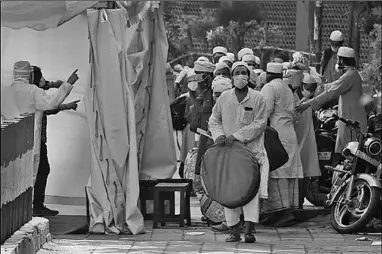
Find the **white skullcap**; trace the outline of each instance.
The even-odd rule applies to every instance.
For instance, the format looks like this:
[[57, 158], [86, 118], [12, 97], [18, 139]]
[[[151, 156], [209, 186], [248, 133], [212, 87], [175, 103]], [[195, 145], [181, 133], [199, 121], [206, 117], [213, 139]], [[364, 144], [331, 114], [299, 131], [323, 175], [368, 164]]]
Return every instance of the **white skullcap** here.
[[226, 55], [228, 51], [225, 47], [220, 46], [216, 46], [218, 47], [213, 48], [213, 55], [217, 53], [222, 53]]
[[283, 65], [280, 63], [268, 63], [267, 66], [266, 72], [270, 73], [281, 74], [283, 73]]
[[248, 61], [252, 61], [255, 62], [256, 61], [256, 57], [253, 55], [245, 55], [242, 57], [242, 61], [244, 62]]
[[231, 62], [234, 62], [235, 60], [235, 55], [232, 53], [229, 52], [225, 55], [230, 58]]
[[337, 30], [336, 30], [332, 32], [330, 36], [330, 40], [336, 42], [344, 41], [344, 36], [342, 32]]
[[203, 61], [210, 62], [210, 60], [206, 57], [202, 56], [198, 58], [197, 61]]
[[240, 61], [236, 62], [235, 62], [232, 67], [231, 72], [232, 74], [234, 70], [234, 69], [238, 67], [239, 66], [243, 66], [245, 67], [250, 71], [248, 64], [244, 62]]
[[194, 64], [194, 71], [197, 72], [206, 72], [213, 73], [213, 72], [215, 69], [215, 64], [212, 63], [208, 61], [196, 61]]
[[304, 77], [303, 75], [303, 80], [302, 82], [306, 84], [312, 84], [317, 83], [316, 79], [312, 78], [314, 77], [308, 73], [304, 72], [306, 73], [303, 73]]
[[217, 76], [212, 82], [212, 88], [213, 92], [223, 92], [232, 88], [232, 86], [231, 79], [220, 76]]
[[241, 61], [242, 61], [242, 57], [245, 55], [254, 55], [253, 51], [251, 50], [253, 49], [248, 48], [245, 48], [241, 49], [238, 53], [238, 60]]
[[256, 69], [252, 70], [259, 76], [260, 74], [264, 72], [264, 70], [260, 69]]
[[338, 56], [350, 58], [355, 58], [355, 53], [354, 49], [353, 49], [349, 47], [343, 47], [345, 46], [341, 47], [340, 47], [337, 54]]
[[301, 86], [301, 84], [303, 80], [304, 75], [302, 71], [300, 70], [288, 69], [285, 74], [283, 80], [287, 82], [287, 84], [291, 84], [294, 88]]
[[15, 79], [22, 78], [27, 79], [29, 80], [31, 72], [32, 72], [32, 68], [29, 62], [27, 61], [19, 61], [14, 64], [13, 74], [13, 78]]
[[230, 69], [230, 68], [227, 64], [223, 62], [219, 62], [218, 65], [217, 63], [214, 71], [215, 74], [216, 72], [216, 71], [226, 68]]
[[255, 63], [259, 65], [260, 65], [261, 61], [259, 57], [257, 56], [255, 56]]
[[233, 63], [232, 59], [228, 56], [223, 56], [219, 59], [219, 63], [223, 63], [224, 61], [228, 61], [232, 63]]

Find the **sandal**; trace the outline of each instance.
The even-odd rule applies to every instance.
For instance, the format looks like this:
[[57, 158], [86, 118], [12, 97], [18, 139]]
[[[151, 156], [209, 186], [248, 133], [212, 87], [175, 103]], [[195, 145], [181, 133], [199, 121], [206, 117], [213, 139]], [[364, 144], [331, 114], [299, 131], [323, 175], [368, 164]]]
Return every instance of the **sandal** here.
[[256, 240], [255, 236], [251, 234], [247, 234], [246, 236], [245, 234], [245, 243], [255, 243], [256, 241]]
[[241, 241], [240, 235], [238, 236], [233, 235], [235, 234], [230, 234], [225, 240], [225, 242], [237, 242]]

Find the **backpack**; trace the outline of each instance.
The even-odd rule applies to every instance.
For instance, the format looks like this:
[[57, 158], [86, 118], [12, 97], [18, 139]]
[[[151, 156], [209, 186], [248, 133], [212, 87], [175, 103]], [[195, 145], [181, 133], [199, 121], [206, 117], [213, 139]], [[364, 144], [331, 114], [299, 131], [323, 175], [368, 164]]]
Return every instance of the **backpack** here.
[[175, 99], [170, 105], [170, 109], [172, 121], [172, 125], [174, 130], [184, 130], [186, 126], [188, 123], [184, 116], [187, 104], [188, 97], [186, 96], [180, 96]]
[[267, 126], [265, 130], [264, 141], [265, 150], [266, 150], [269, 162], [270, 169], [268, 170], [273, 171], [279, 168], [288, 162], [289, 158], [288, 154], [286, 151], [279, 138], [278, 132], [273, 128], [269, 126]]

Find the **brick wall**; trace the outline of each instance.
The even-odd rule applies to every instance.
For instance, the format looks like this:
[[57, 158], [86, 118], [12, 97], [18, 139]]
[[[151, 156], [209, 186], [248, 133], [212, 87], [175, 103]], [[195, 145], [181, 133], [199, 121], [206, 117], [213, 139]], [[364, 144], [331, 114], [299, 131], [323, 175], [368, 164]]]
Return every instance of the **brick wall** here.
[[[295, 1], [258, 1], [266, 7], [263, 13], [265, 17], [267, 17], [269, 24], [281, 27], [284, 39], [282, 40], [270, 40], [269, 45], [286, 49], [295, 49], [295, 44], [296, 14], [297, 10]], [[347, 22], [350, 8], [350, 2], [341, 2], [323, 1], [322, 8], [323, 17], [322, 22], [322, 35], [323, 49], [329, 45], [329, 38], [331, 31], [338, 29], [348, 34], [349, 30]], [[201, 12], [201, 1], [181, 1], [177, 2], [168, 2], [168, 11], [178, 15], [180, 19], [182, 15], [199, 16]], [[361, 32], [361, 41], [360, 58], [361, 62], [367, 62], [368, 54], [369, 52], [368, 47], [369, 43], [368, 39], [368, 35]], [[257, 47], [261, 38], [258, 38], [251, 30], [245, 40], [245, 42], [247, 47]], [[211, 51], [203, 41], [193, 37], [195, 49], [200, 52], [206, 52]], [[213, 8], [210, 8], [211, 12], [217, 11]]]

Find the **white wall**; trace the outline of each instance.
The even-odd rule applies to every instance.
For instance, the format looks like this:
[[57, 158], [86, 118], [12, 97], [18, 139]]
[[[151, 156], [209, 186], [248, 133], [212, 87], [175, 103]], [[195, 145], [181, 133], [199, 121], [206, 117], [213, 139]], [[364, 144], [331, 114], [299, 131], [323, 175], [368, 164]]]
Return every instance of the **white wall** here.
[[[40, 66], [47, 80], [66, 80], [75, 69], [79, 69], [78, 74], [80, 79], [65, 102], [84, 98], [84, 89], [87, 84], [89, 52], [87, 21], [86, 15], [81, 15], [60, 27], [43, 31], [36, 31], [26, 28], [18, 30], [13, 30], [1, 27], [1, 79], [2, 87], [10, 85], [12, 77], [13, 64], [20, 60], [27, 60], [33, 65]], [[51, 167], [51, 173], [48, 179], [47, 195], [70, 197], [85, 197], [84, 191], [90, 172], [90, 144], [84, 106], [80, 103], [77, 111], [67, 111], [48, 117], [48, 155]]]

